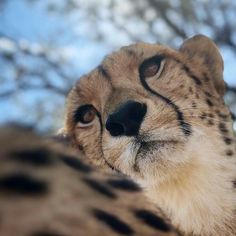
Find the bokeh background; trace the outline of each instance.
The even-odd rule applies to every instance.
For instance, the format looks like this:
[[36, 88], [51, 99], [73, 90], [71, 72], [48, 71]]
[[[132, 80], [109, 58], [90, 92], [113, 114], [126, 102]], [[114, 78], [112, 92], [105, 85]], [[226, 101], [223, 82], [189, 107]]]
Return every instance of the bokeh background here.
[[236, 12], [236, 1], [227, 0], [114, 0], [0, 0], [0, 124], [14, 121], [36, 126], [39, 130], [49, 133], [55, 132], [63, 123], [65, 100], [66, 95], [74, 83], [80, 76], [99, 64], [102, 59], [106, 54], [123, 46], [140, 40], [153, 43], [157, 42], [170, 45], [177, 48], [184, 39], [198, 33], [204, 34], [212, 38], [219, 46], [225, 62], [224, 76], [228, 86], [228, 91], [225, 97], [226, 102], [231, 106], [232, 113], [236, 114], [236, 26], [235, 22]]

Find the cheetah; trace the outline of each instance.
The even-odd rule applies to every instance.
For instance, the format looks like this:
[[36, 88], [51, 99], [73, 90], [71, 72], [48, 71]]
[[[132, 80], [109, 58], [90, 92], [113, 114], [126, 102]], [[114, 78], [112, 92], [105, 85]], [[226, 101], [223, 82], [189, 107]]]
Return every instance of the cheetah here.
[[100, 236], [109, 235], [113, 236], [122, 235], [174, 236], [178, 236], [179, 232], [173, 229], [169, 222], [164, 218], [162, 212], [156, 208], [157, 207], [147, 200], [139, 186], [129, 179], [124, 176], [105, 173], [94, 169], [83, 160], [81, 153], [74, 151], [48, 139], [40, 137], [31, 131], [26, 129], [9, 127], [0, 128], [0, 143], [1, 145], [0, 154], [0, 236]]
[[104, 171], [120, 172], [128, 176], [138, 183], [150, 201], [163, 212], [172, 225], [185, 235], [204, 236], [231, 236], [236, 235], [236, 145], [230, 110], [224, 103], [225, 83], [223, 79], [223, 60], [219, 51], [213, 41], [202, 35], [197, 35], [183, 42], [179, 49], [174, 49], [158, 44], [150, 44], [141, 42], [125, 47], [107, 56], [99, 66], [81, 78], [74, 86], [68, 96], [65, 123], [63, 130], [64, 135], [71, 138], [71, 145], [82, 152], [91, 165], [96, 166]]

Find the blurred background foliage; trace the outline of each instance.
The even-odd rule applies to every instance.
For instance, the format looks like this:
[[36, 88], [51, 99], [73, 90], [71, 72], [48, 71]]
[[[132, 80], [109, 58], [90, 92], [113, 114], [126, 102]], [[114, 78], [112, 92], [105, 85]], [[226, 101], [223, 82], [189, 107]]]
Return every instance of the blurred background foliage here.
[[185, 38], [200, 33], [207, 35], [213, 39], [220, 48], [225, 61], [225, 78], [228, 88], [225, 100], [231, 107], [232, 112], [236, 113], [236, 26], [235, 22], [236, 10], [236, 1], [224, 0], [145, 0], [23, 0], [0, 0], [0, 115], [0, 123], [16, 121], [34, 125], [39, 129], [51, 133], [63, 125], [65, 98], [72, 85], [82, 74], [87, 72], [98, 64], [105, 54], [125, 45], [138, 41], [155, 42], [166, 44], [177, 48]]

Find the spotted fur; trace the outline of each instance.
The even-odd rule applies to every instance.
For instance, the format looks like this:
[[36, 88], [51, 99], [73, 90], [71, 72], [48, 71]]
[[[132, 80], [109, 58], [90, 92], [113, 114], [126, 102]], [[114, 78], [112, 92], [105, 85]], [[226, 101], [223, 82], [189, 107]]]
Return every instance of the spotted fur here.
[[83, 236], [87, 235], [91, 236], [118, 235], [145, 235], [176, 236], [180, 234], [172, 228], [168, 221], [163, 220], [163, 213], [150, 203], [142, 193], [141, 188], [131, 180], [123, 176], [106, 174], [92, 168], [83, 160], [82, 155], [44, 138], [41, 138], [29, 131], [21, 130], [10, 128], [0, 128], [0, 235], [5, 236]]

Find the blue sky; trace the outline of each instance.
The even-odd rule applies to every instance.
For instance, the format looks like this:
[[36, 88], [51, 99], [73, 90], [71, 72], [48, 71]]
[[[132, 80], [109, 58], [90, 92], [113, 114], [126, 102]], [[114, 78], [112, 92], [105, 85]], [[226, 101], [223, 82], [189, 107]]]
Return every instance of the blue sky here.
[[[29, 4], [25, 1], [17, 0], [7, 2], [6, 8], [0, 18], [0, 30], [9, 36], [19, 40], [25, 40], [31, 43], [42, 43], [51, 47], [53, 45], [59, 48], [66, 48], [72, 59], [77, 62], [78, 71], [83, 74], [99, 63], [99, 62], [108, 51], [105, 45], [99, 43], [95, 43], [88, 38], [84, 37], [77, 37], [76, 40], [70, 41], [73, 36], [73, 30], [68, 30], [70, 27], [70, 23], [65, 21], [62, 16], [57, 16], [54, 14], [48, 14], [45, 9], [45, 1], [38, 1], [37, 4]], [[52, 35], [56, 35], [55, 41], [53, 41]], [[63, 34], [64, 30], [67, 33]]]

